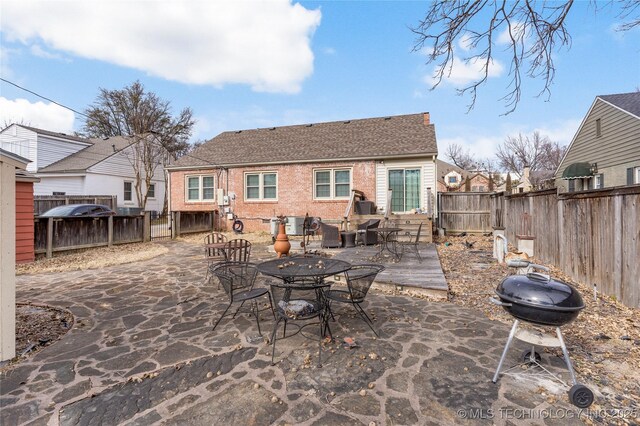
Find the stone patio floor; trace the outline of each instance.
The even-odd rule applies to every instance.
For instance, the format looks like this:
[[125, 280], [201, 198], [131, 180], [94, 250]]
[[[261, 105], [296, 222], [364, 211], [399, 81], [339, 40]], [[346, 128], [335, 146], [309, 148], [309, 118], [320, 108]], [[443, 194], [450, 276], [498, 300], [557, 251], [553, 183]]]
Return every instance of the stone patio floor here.
[[[198, 425], [301, 424], [318, 425], [423, 424], [516, 424], [580, 424], [577, 410], [566, 402], [562, 385], [543, 394], [537, 391], [540, 383], [517, 376], [502, 376], [496, 385], [490, 382], [509, 331], [508, 326], [487, 319], [479, 312], [443, 302], [433, 302], [402, 295], [371, 293], [365, 308], [374, 318], [379, 338], [346, 306], [336, 308], [336, 322], [331, 324], [335, 341], [323, 346], [323, 368], [316, 368], [317, 342], [298, 336], [277, 342], [276, 365], [271, 365], [271, 346], [258, 339], [255, 318], [244, 314], [223, 321], [215, 332], [210, 329], [227, 302], [216, 283], [204, 283], [205, 265], [200, 247], [182, 242], [169, 241], [169, 253], [147, 261], [94, 270], [18, 277], [17, 300], [66, 308], [76, 316], [74, 327], [59, 341], [6, 371], [0, 378], [0, 425], [88, 425], [92, 424], [111, 425]], [[544, 356], [551, 369], [568, 378], [561, 358]], [[517, 365], [524, 344], [516, 342], [505, 364]], [[265, 337], [273, 325], [273, 318], [265, 312], [262, 323]], [[341, 346], [344, 337], [353, 337], [359, 346], [350, 350]], [[265, 250], [253, 257], [274, 256]]]

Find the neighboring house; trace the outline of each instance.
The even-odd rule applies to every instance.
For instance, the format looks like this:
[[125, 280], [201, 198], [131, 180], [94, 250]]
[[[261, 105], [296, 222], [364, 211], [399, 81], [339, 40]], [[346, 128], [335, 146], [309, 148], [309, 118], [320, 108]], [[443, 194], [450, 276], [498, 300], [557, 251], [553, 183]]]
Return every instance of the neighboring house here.
[[366, 199], [375, 203], [378, 213], [383, 213], [387, 205], [388, 188], [392, 190], [391, 213], [399, 213], [435, 210], [437, 144], [434, 125], [430, 123], [428, 113], [418, 114], [224, 132], [201, 146], [169, 167], [170, 197], [170, 211], [220, 210], [225, 213], [233, 213], [244, 222], [246, 230], [269, 230], [269, 220], [277, 215], [303, 216], [307, 213], [325, 220], [342, 219], [348, 206], [353, 190], [361, 191]]
[[457, 166], [445, 162], [441, 160], [437, 160], [437, 170], [438, 182], [437, 184], [438, 192], [465, 192], [467, 187], [466, 183], [469, 179], [469, 188], [471, 192], [488, 192], [490, 187], [489, 178], [485, 173], [477, 171], [467, 171]]
[[456, 191], [460, 188], [467, 173], [466, 171], [459, 167], [438, 159], [436, 163], [437, 165], [437, 192], [447, 192]]
[[[135, 191], [135, 173], [130, 160], [134, 158], [130, 138], [116, 137], [101, 139], [97, 138], [89, 139], [52, 132], [23, 125], [13, 124], [0, 132], [0, 148], [23, 156], [31, 160], [27, 170], [41, 180], [33, 186], [35, 195], [116, 195], [118, 208], [135, 208], [139, 207]], [[147, 201], [146, 210], [163, 211], [165, 182], [162, 167], [158, 165], [152, 182], [151, 195]]]
[[640, 92], [597, 96], [582, 122], [555, 174], [556, 184], [560, 192], [569, 192], [636, 184], [640, 184]]

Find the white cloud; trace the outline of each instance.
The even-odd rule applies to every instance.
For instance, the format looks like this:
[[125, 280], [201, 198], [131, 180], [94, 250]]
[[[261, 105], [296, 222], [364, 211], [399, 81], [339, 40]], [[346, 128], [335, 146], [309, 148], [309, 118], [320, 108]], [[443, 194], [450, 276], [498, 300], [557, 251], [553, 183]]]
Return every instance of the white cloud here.
[[512, 22], [510, 27], [508, 26], [500, 33], [496, 41], [497, 44], [502, 45], [508, 45], [512, 43], [512, 36], [516, 41], [527, 35], [524, 32], [525, 28], [521, 22]]
[[475, 158], [485, 158], [494, 156], [499, 144], [503, 143], [508, 136], [517, 136], [520, 132], [524, 135], [529, 135], [538, 130], [542, 136], [547, 136], [552, 142], [557, 142], [561, 145], [568, 145], [571, 141], [581, 122], [581, 119], [568, 119], [566, 120], [559, 120], [539, 126], [535, 126], [512, 123], [503, 123], [501, 127], [490, 133], [486, 129], [482, 129], [469, 126], [460, 126], [455, 128], [447, 129], [448, 137], [442, 137], [438, 139], [438, 143], [440, 156], [443, 160], [447, 161], [444, 155], [446, 149], [449, 144], [454, 143], [468, 149], [471, 155]]
[[334, 55], [337, 53], [335, 48], [330, 47], [326, 47], [322, 49], [323, 53], [327, 55]]
[[44, 49], [39, 45], [35, 44], [30, 47], [30, 52], [35, 56], [40, 57], [46, 59], [51, 59], [69, 61], [62, 56], [62, 55], [54, 53], [52, 53]]
[[[466, 61], [458, 57], [454, 57], [451, 69], [447, 69], [442, 80], [443, 83], [448, 83], [455, 86], [462, 86], [478, 80], [482, 79], [484, 75], [484, 60], [472, 60]], [[490, 62], [488, 69], [488, 78], [500, 77], [503, 73], [504, 67], [497, 59]], [[437, 82], [436, 75], [425, 77], [425, 83], [432, 85]]]
[[9, 41], [17, 40], [27, 45], [42, 43], [49, 48], [64, 51], [86, 58], [100, 60], [141, 70], [162, 78], [192, 84], [207, 84], [217, 86], [228, 84], [247, 84], [257, 91], [295, 93], [299, 91], [303, 80], [313, 73], [313, 53], [310, 46], [310, 40], [321, 19], [321, 10], [309, 10], [298, 4], [291, 4], [289, 0], [212, 2], [194, 0], [184, 1], [76, 1], [62, 2], [23, 0], [4, 2], [2, 8], [2, 30]]
[[570, 119], [565, 121], [551, 123], [551, 125], [544, 125], [536, 128], [533, 130], [539, 131], [540, 135], [547, 136], [552, 142], [557, 142], [561, 145], [569, 145], [582, 121], [581, 119]]
[[458, 40], [458, 47], [461, 49], [466, 52], [470, 51], [472, 47], [472, 42], [471, 38], [472, 37], [467, 34], [463, 34]]
[[32, 103], [25, 99], [21, 99], [9, 100], [0, 96], [0, 126], [4, 126], [15, 122], [56, 132], [72, 133], [75, 116], [73, 112], [52, 103], [37, 102]]

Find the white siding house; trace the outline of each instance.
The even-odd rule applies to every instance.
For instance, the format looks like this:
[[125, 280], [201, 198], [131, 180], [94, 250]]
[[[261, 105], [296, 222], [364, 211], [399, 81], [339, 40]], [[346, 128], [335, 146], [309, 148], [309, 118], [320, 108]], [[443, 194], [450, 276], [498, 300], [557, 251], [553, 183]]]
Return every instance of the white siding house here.
[[[104, 139], [87, 139], [60, 133], [56, 133], [17, 124], [13, 124], [0, 132], [0, 146], [5, 150], [32, 160], [27, 169], [41, 180], [34, 185], [34, 195], [111, 195], [117, 197], [117, 206], [121, 208], [130, 207], [139, 207], [135, 189], [135, 173], [131, 162], [133, 158], [130, 138], [116, 137]], [[165, 192], [164, 169], [160, 164], [156, 167], [152, 181], [154, 196], [147, 199], [146, 210], [155, 211], [163, 211]]]

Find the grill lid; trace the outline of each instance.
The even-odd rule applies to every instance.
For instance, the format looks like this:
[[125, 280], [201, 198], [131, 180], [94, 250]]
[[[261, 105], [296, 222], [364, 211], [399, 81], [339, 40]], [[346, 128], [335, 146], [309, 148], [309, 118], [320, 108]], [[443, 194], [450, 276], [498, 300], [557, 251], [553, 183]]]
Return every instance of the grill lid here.
[[539, 307], [547, 310], [566, 311], [578, 311], [584, 308], [585, 306], [581, 297], [577, 290], [564, 282], [552, 279], [545, 275], [533, 272], [526, 275], [514, 275], [506, 277], [496, 288], [496, 292], [501, 299], [509, 302], [532, 307]]

